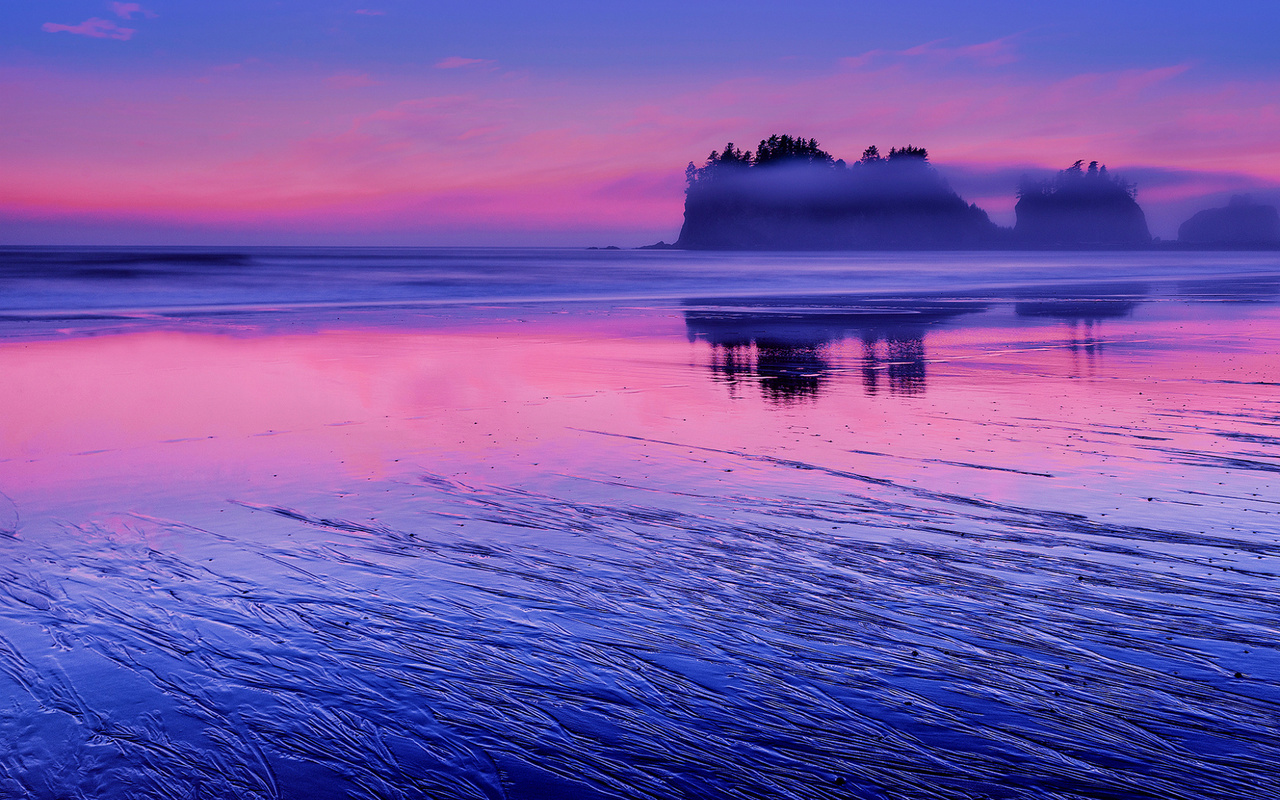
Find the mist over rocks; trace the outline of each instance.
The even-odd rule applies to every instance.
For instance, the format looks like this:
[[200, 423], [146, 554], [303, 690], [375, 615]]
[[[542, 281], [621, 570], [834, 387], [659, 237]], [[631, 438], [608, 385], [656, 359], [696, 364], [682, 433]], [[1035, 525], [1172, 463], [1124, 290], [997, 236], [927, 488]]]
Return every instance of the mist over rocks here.
[[688, 164], [684, 223], [675, 246], [686, 249], [811, 250], [834, 249], [970, 249], [996, 245], [1002, 232], [979, 207], [966, 203], [929, 163], [927, 150], [909, 145], [891, 149], [885, 157], [872, 145], [851, 165], [819, 148], [816, 140], [776, 135], [761, 141], [755, 153], [739, 150], [730, 142], [723, 151], [713, 151], [703, 167]]
[[1201, 210], [1179, 226], [1178, 242], [1192, 244], [1265, 245], [1280, 245], [1280, 217], [1275, 206], [1254, 203], [1248, 195], [1237, 195], [1232, 197], [1227, 206]]
[[1075, 248], [1151, 246], [1153, 241], [1133, 185], [1112, 175], [1095, 161], [1085, 167], [1083, 160], [1043, 181], [1024, 177], [1019, 187], [1014, 229], [997, 227], [983, 210], [961, 198], [929, 162], [927, 150], [911, 145], [892, 149], [883, 157], [876, 146], [868, 147], [857, 161], [847, 163], [822, 150], [815, 139], [776, 134], [759, 143], [755, 153], [727, 144], [723, 151], [713, 151], [702, 166], [687, 165], [684, 222], [674, 247], [684, 249], [756, 250]]
[[983, 209], [964, 200], [930, 162], [927, 149], [910, 145], [890, 149], [885, 156], [873, 145], [851, 164], [823, 150], [813, 138], [773, 135], [761, 141], [754, 152], [728, 143], [722, 151], [712, 151], [701, 167], [692, 162], [687, 165], [683, 224], [676, 242], [648, 245], [645, 249], [723, 250], [815, 250], [1159, 249], [1212, 246], [1271, 249], [1280, 246], [1280, 214], [1274, 206], [1255, 203], [1246, 195], [1235, 196], [1226, 207], [1203, 210], [1181, 224], [1177, 241], [1153, 240], [1143, 208], [1137, 202], [1135, 185], [1109, 172], [1104, 164], [1080, 160], [1046, 178], [1023, 176], [1017, 187], [1014, 228], [996, 226]]
[[1018, 191], [1019, 199], [1015, 207], [1016, 223], [1013, 233], [1016, 244], [1037, 247], [1143, 246], [1152, 243], [1144, 212], [1135, 200], [1135, 186], [1111, 175], [1094, 160], [1085, 170], [1082, 160], [1047, 180], [1023, 179]]

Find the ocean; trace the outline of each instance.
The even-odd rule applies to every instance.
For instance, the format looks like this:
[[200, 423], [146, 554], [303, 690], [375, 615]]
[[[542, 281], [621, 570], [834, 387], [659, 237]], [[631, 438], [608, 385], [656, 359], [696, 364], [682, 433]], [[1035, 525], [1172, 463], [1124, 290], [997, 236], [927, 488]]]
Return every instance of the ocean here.
[[5, 248], [0, 250], [0, 734], [0, 796], [43, 798], [978, 798], [1278, 798], [1280, 649], [1280, 253], [1229, 252], [767, 253], [512, 249]]

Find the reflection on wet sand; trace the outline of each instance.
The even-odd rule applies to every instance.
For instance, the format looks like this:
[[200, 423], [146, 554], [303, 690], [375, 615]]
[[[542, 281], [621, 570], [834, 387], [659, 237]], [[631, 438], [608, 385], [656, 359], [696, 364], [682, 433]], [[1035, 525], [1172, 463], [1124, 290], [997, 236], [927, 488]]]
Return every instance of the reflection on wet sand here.
[[[1148, 283], [1115, 281], [1110, 283], [1050, 285], [1014, 290], [887, 298], [863, 296], [774, 297], [685, 300], [684, 315], [688, 338], [712, 346], [707, 365], [715, 380], [728, 386], [731, 397], [740, 397], [743, 386], [755, 385], [765, 399], [779, 404], [818, 398], [837, 374], [858, 372], [865, 395], [922, 395], [928, 384], [927, 336], [943, 329], [969, 329], [989, 324], [978, 320], [977, 312], [1010, 310], [1020, 326], [1066, 325], [1066, 338], [1052, 337], [1071, 354], [1071, 376], [1097, 375], [1101, 353], [1108, 340], [1101, 330], [1105, 322], [1131, 318], [1138, 306], [1150, 301], [1157, 290]], [[1280, 287], [1274, 279], [1242, 279], [1217, 282], [1183, 282], [1173, 288], [1177, 295], [1204, 301], [1259, 301], [1275, 295]], [[861, 342], [861, 351], [856, 364], [848, 363], [848, 354], [836, 352], [841, 341]]]
[[736, 342], [713, 344], [710, 366], [714, 379], [724, 382], [729, 388], [731, 396], [738, 397], [741, 385], [756, 382], [765, 397], [778, 403], [815, 398], [829, 376], [830, 366], [822, 356], [821, 344], [803, 345], [764, 340], [741, 343]]
[[[408, 311], [230, 315], [168, 328], [169, 321], [13, 324], [0, 349], [0, 699], [0, 796], [126, 800], [133, 797], [340, 798], [767, 798], [1244, 799], [1280, 798], [1275, 713], [1280, 564], [1277, 517], [1280, 307], [1203, 295], [1173, 303], [1161, 285], [1148, 298], [1011, 292], [952, 300], [729, 301], [635, 309], [604, 305], [530, 320], [534, 306], [410, 320]], [[1071, 373], [1069, 352], [1107, 342], [1108, 361], [1098, 375]]]
[[1071, 355], [1072, 375], [1077, 377], [1097, 375], [1100, 365], [1100, 360], [1106, 340], [1102, 333], [1102, 321], [1130, 317], [1137, 306], [1150, 294], [1151, 286], [1139, 282], [1096, 286], [1071, 286], [1049, 291], [1041, 290], [1033, 297], [1015, 303], [1015, 312], [1019, 317], [1047, 319], [1065, 322], [1070, 327], [1066, 345]]
[[709, 365], [714, 378], [727, 384], [735, 398], [742, 383], [755, 382], [766, 399], [783, 403], [816, 398], [834, 370], [825, 352], [828, 346], [850, 338], [863, 342], [861, 370], [865, 392], [875, 395], [883, 386], [892, 394], [919, 394], [926, 386], [925, 334], [932, 324], [985, 309], [986, 303], [961, 300], [833, 300], [829, 298], [766, 298], [743, 301], [690, 300], [684, 312], [689, 339], [708, 342], [713, 348]]
[[1268, 275], [1245, 275], [1180, 281], [1176, 285], [1177, 292], [1182, 298], [1194, 300], [1228, 302], [1260, 302], [1271, 301], [1280, 296], [1280, 278]]
[[871, 395], [878, 393], [882, 374], [887, 380], [887, 386], [890, 394], [918, 394], [924, 391], [926, 383], [924, 336], [923, 330], [909, 332], [900, 330], [885, 334], [869, 333], [863, 336], [863, 358], [862, 373], [864, 390]]
[[1152, 287], [1143, 283], [1118, 283], [1112, 284], [1039, 288], [1033, 292], [1023, 291], [1017, 299], [1014, 312], [1020, 317], [1036, 317], [1063, 320], [1073, 323], [1122, 318], [1131, 315], [1134, 309], [1150, 295]]

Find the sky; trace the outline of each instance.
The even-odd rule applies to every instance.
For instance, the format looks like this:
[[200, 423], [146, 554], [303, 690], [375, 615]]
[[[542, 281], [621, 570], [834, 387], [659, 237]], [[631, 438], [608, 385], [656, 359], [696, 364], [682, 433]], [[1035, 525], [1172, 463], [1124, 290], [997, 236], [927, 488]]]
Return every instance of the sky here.
[[1010, 226], [1019, 176], [1048, 174], [1079, 159], [1099, 161], [1136, 185], [1154, 235], [1173, 239], [1179, 222], [1238, 193], [1280, 203], [1280, 4], [1273, 0], [1031, 3], [1006, 1], [881, 3], [652, 0], [646, 2], [365, 0], [263, 0], [104, 2], [97, 0], [8, 0], [0, 38], [0, 244], [234, 244], [631, 246], [676, 238], [682, 219], [684, 166], [731, 141], [746, 148], [775, 132], [815, 138], [835, 156], [854, 160], [866, 146], [922, 145], [960, 194]]

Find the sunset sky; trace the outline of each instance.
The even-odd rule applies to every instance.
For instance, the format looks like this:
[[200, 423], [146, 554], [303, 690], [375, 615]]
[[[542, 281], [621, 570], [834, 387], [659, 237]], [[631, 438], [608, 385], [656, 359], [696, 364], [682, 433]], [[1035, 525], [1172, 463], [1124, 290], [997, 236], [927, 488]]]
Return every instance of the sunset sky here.
[[0, 243], [636, 245], [675, 237], [680, 227], [684, 165], [731, 141], [748, 148], [775, 131], [812, 137], [839, 157], [855, 158], [866, 145], [923, 145], [960, 194], [1010, 225], [1017, 177], [1095, 158], [1136, 183], [1154, 235], [1170, 238], [1189, 214], [1244, 191], [1273, 204], [1280, 196], [1280, 2], [1077, 2], [1054, 5], [998, 0], [971, 3], [737, 2], [441, 2], [296, 0], [218, 3], [51, 0], [6, 4], [0, 43]]

